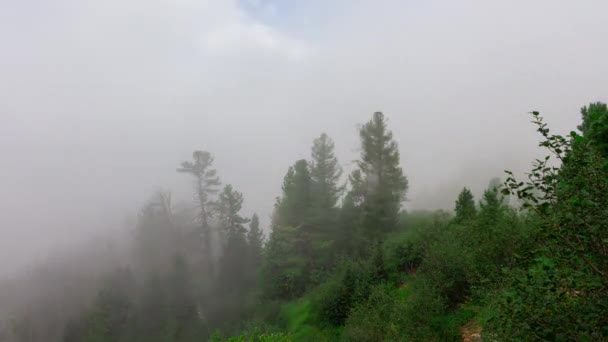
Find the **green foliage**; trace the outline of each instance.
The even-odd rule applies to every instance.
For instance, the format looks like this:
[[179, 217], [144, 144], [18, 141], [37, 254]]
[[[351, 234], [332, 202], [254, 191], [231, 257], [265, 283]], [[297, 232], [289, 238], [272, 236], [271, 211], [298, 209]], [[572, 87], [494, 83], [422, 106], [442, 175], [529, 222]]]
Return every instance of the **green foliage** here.
[[275, 207], [275, 211], [273, 219], [273, 226], [286, 226], [299, 227], [297, 226], [308, 224], [311, 211], [312, 200], [311, 196], [312, 188], [312, 181], [308, 164], [306, 160], [298, 160], [293, 166], [289, 168], [287, 173], [284, 178], [282, 188], [283, 194], [277, 201]]
[[465, 187], [460, 193], [455, 205], [455, 213], [456, 215], [454, 221], [457, 223], [462, 223], [472, 219], [476, 217], [477, 211], [475, 205], [474, 198], [470, 190]]
[[578, 128], [582, 131], [583, 135], [604, 157], [608, 157], [608, 107], [605, 103], [597, 102], [589, 105], [581, 109], [582, 119], [582, 124]]
[[328, 135], [324, 133], [314, 140], [312, 151], [312, 161], [310, 165], [311, 178], [313, 183], [313, 202], [314, 214], [321, 225], [334, 223], [336, 206], [343, 189], [338, 183], [342, 174], [342, 170], [334, 153], [334, 143]]
[[247, 311], [248, 294], [248, 290], [252, 285], [249, 258], [249, 246], [247, 242], [246, 231], [243, 225], [250, 220], [241, 217], [239, 213], [243, 202], [243, 195], [233, 190], [231, 186], [227, 185], [219, 197], [218, 207], [221, 226], [226, 234], [226, 241], [224, 245], [223, 253], [219, 261], [219, 274], [216, 284], [217, 288], [215, 292], [222, 299], [221, 303], [217, 303], [212, 315], [214, 320], [218, 322], [229, 322], [244, 318]]
[[341, 338], [346, 341], [459, 341], [458, 327], [471, 317], [471, 312], [459, 310], [453, 314], [447, 314], [446, 307], [443, 299], [428, 279], [420, 276], [399, 288], [386, 284], [380, 284], [373, 287], [367, 300], [353, 309], [351, 314], [348, 318]]
[[377, 263], [373, 259], [365, 261], [353, 261], [345, 260], [333, 271], [334, 275], [318, 288], [313, 295], [313, 300], [312, 305], [318, 322], [322, 325], [327, 324], [335, 326], [341, 326], [348, 316], [350, 311], [354, 306], [363, 301], [369, 296], [370, 288], [379, 282]]
[[264, 260], [261, 269], [261, 285], [264, 299], [289, 299], [304, 293], [304, 290], [307, 283], [307, 275], [306, 270], [307, 260], [297, 252], [301, 242], [296, 228], [279, 226], [275, 226], [271, 234], [265, 249]]
[[[608, 173], [600, 141], [592, 140], [600, 138], [588, 133], [594, 129], [593, 125], [601, 108], [592, 105], [589, 112], [585, 111], [582, 129], [587, 135], [582, 137], [573, 132], [569, 138], [549, 134], [549, 130], [537, 112], [533, 113], [538, 130], [545, 139], [540, 143], [562, 162], [562, 168], [542, 168], [550, 157], [537, 162], [526, 183], [516, 181], [512, 175], [506, 180], [505, 189], [517, 196], [540, 217], [536, 246], [515, 270], [509, 275], [508, 284], [496, 298], [488, 326], [491, 332], [510, 340], [532, 337], [536, 339], [561, 341], [574, 340], [605, 340], [608, 336], [608, 319], [605, 313], [608, 307], [608, 215], [605, 209], [608, 205]], [[534, 191], [542, 193], [542, 197], [535, 196]]]
[[248, 331], [244, 332], [237, 336], [229, 337], [224, 337], [218, 332], [214, 333], [210, 338], [209, 341], [214, 342], [290, 342], [294, 340], [290, 335], [278, 332], [274, 332], [266, 331], [262, 329], [256, 327]]
[[402, 231], [388, 235], [382, 246], [384, 257], [384, 264], [388, 275], [396, 277], [390, 280], [398, 282], [408, 275], [415, 273], [423, 261], [430, 246], [443, 234], [447, 227], [449, 219], [443, 212], [415, 212], [402, 215], [401, 221], [406, 228]]
[[391, 286], [386, 284], [375, 285], [370, 291], [370, 294], [368, 299], [353, 309], [346, 322], [342, 337], [346, 341], [394, 341], [403, 340], [404, 334], [403, 329], [407, 322], [404, 313], [406, 309], [406, 303], [407, 299], [400, 296], [396, 290]]
[[218, 197], [217, 209], [222, 227], [229, 237], [232, 235], [244, 234], [245, 230], [244, 225], [249, 222], [249, 219], [243, 217], [239, 214], [244, 201], [242, 193], [235, 191], [231, 185], [226, 185]]
[[361, 140], [361, 156], [357, 163], [358, 168], [350, 177], [354, 203], [361, 209], [363, 230], [367, 239], [372, 240], [378, 240], [383, 232], [390, 232], [396, 229], [398, 225], [398, 215], [408, 187], [408, 182], [402, 171], [397, 143], [393, 138], [392, 133], [387, 128], [387, 120], [381, 112], [376, 112], [371, 120], [362, 126], [359, 132]]
[[247, 250], [248, 267], [247, 271], [250, 284], [251, 287], [255, 287], [257, 283], [258, 272], [262, 262], [263, 254], [264, 233], [260, 228], [258, 214], [254, 214], [251, 219], [248, 233], [247, 234], [247, 238], [248, 252]]
[[339, 211], [336, 204], [344, 188], [338, 184], [342, 173], [342, 170], [334, 153], [334, 143], [325, 132], [320, 137], [314, 140], [312, 151], [312, 159], [310, 166], [312, 184], [310, 222], [309, 234], [311, 239], [312, 255], [314, 260], [313, 281], [316, 275], [320, 275], [330, 267], [336, 251], [334, 246], [338, 231], [337, 227]]
[[340, 255], [354, 256], [362, 250], [364, 250], [365, 242], [362, 236], [361, 213], [354, 201], [352, 193], [348, 193], [345, 197], [342, 204], [342, 207], [339, 212], [339, 221], [337, 225], [335, 241], [335, 254]]

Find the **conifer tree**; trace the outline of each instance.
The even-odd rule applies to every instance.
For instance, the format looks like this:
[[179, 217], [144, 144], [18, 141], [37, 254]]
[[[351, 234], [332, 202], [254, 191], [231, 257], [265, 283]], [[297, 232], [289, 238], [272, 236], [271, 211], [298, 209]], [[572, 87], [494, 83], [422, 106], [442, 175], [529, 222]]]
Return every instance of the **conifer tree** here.
[[310, 219], [311, 223], [310, 231], [311, 235], [311, 244], [316, 266], [319, 270], [329, 267], [332, 261], [332, 256], [337, 233], [338, 217], [339, 212], [337, 207], [337, 203], [343, 189], [338, 183], [342, 174], [342, 170], [334, 153], [334, 143], [328, 135], [323, 133], [313, 142], [310, 167], [312, 185], [311, 192], [311, 215]]
[[243, 202], [243, 198], [242, 194], [234, 190], [231, 185], [226, 185], [223, 191], [219, 196], [218, 208], [219, 207], [221, 225], [226, 235], [226, 239], [223, 254], [220, 261], [220, 276], [219, 283], [222, 288], [227, 288], [238, 289], [243, 285], [245, 274], [246, 262], [248, 257], [247, 250], [246, 230], [243, 225], [249, 221], [249, 220], [240, 216], [240, 212]]
[[241, 216], [240, 212], [243, 204], [243, 195], [233, 189], [231, 185], [226, 185], [218, 197], [218, 206], [220, 224], [225, 234], [225, 240], [223, 252], [219, 262], [219, 274], [216, 286], [218, 297], [214, 299], [213, 320], [219, 323], [241, 318], [246, 308], [245, 299], [248, 294], [249, 280], [249, 260], [246, 230], [244, 225], [250, 220]]
[[455, 209], [455, 213], [456, 215], [454, 221], [457, 223], [462, 223], [469, 220], [473, 219], [477, 214], [477, 210], [475, 206], [474, 198], [470, 190], [465, 187], [460, 193], [456, 202]]
[[503, 194], [498, 191], [498, 189], [501, 181], [497, 178], [495, 178], [490, 181], [488, 188], [484, 192], [481, 200], [479, 204], [480, 210], [480, 214], [491, 217], [495, 219], [495, 215], [502, 209], [505, 204], [505, 198]]
[[201, 235], [207, 266], [207, 270], [210, 275], [214, 273], [213, 265], [211, 237], [211, 230], [210, 219], [212, 216], [212, 211], [213, 201], [211, 196], [218, 192], [217, 187], [221, 184], [216, 170], [212, 168], [213, 158], [209, 152], [205, 151], [193, 151], [193, 161], [186, 161], [182, 162], [181, 167], [177, 169], [177, 172], [191, 174], [194, 178], [194, 195], [199, 209], [198, 218], [201, 230]]
[[307, 259], [298, 251], [298, 247], [301, 243], [299, 236], [295, 228], [287, 226], [274, 226], [267, 244], [265, 248], [264, 259], [261, 268], [261, 284], [262, 298], [267, 299], [290, 299], [303, 293], [307, 283]]
[[262, 257], [263, 249], [263, 244], [264, 236], [262, 231], [259, 225], [259, 218], [257, 214], [253, 214], [250, 222], [249, 229], [247, 236], [247, 240], [249, 252], [250, 267], [252, 271], [256, 271], [260, 265]]
[[262, 288], [265, 298], [289, 298], [302, 292], [308, 283], [310, 273], [314, 265], [310, 230], [311, 226], [311, 188], [312, 182], [308, 162], [304, 160], [298, 160], [288, 171], [284, 178], [281, 197], [277, 199], [272, 225], [272, 231], [265, 251], [265, 255], [261, 271], [263, 280]]
[[397, 143], [393, 138], [392, 133], [387, 127], [387, 121], [381, 112], [375, 112], [372, 119], [360, 128], [359, 132], [361, 140], [361, 152], [360, 159], [357, 163], [358, 169], [350, 178], [354, 194], [361, 202], [363, 228], [367, 238], [379, 239], [378, 233], [393, 231], [398, 225], [398, 215], [408, 187], [408, 182], [402, 171]]
[[342, 173], [342, 170], [334, 153], [334, 143], [328, 135], [324, 133], [314, 140], [312, 148], [312, 161], [310, 167], [312, 186], [313, 208], [315, 217], [318, 221], [320, 225], [331, 223], [335, 217], [336, 212], [335, 208], [343, 188], [338, 183]]
[[219, 219], [222, 227], [224, 231], [228, 236], [238, 234], [244, 234], [245, 230], [244, 225], [250, 220], [239, 215], [242, 208], [243, 202], [244, 201], [242, 193], [234, 190], [231, 184], [227, 184], [219, 195], [217, 206]]
[[281, 197], [277, 201], [275, 208], [275, 215], [273, 224], [276, 225], [296, 227], [310, 223], [311, 201], [311, 191], [312, 181], [308, 164], [305, 160], [298, 160], [288, 171], [284, 179], [282, 188], [283, 192]]
[[583, 123], [577, 127], [582, 131], [584, 137], [588, 139], [590, 143], [596, 147], [604, 157], [608, 157], [608, 106], [604, 103], [596, 102], [582, 108], [581, 111]]

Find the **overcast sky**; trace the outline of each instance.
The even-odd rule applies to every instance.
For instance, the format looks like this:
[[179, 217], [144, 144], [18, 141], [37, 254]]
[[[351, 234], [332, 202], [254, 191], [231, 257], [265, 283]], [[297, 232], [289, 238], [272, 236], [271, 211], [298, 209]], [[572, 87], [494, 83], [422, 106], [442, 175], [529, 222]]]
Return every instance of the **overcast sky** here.
[[296, 159], [308, 158], [312, 140], [324, 130], [335, 140], [339, 159], [347, 170], [358, 153], [357, 125], [368, 120], [377, 109], [387, 114], [402, 154], [402, 164], [411, 184], [407, 208], [450, 207], [460, 187], [469, 185], [478, 193], [492, 176], [501, 176], [504, 169], [525, 170], [539, 150], [534, 148], [538, 140], [526, 112], [539, 109], [553, 128], [562, 133], [573, 129], [580, 120], [579, 107], [591, 101], [608, 101], [608, 2], [604, 0], [471, 1], [397, 0], [352, 1], [342, 0], [0, 0], [0, 261], [0, 274], [24, 265], [54, 249], [118, 227], [158, 188], [172, 189], [178, 198], [189, 199], [189, 180], [174, 169], [197, 148], [213, 152], [220, 177], [245, 194], [247, 215], [257, 211], [267, 222], [285, 171]]

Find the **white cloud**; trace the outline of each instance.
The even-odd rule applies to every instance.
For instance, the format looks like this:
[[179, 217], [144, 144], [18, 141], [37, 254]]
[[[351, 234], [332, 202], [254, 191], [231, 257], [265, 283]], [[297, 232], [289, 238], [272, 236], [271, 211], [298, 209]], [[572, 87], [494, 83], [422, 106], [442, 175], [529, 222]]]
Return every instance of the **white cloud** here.
[[220, 27], [214, 28], [203, 34], [201, 41], [203, 46], [208, 52], [220, 54], [231, 54], [254, 53], [260, 52], [273, 54], [290, 58], [291, 59], [299, 59], [305, 57], [311, 52], [311, 48], [306, 44], [292, 38], [287, 35], [259, 22], [234, 21]]

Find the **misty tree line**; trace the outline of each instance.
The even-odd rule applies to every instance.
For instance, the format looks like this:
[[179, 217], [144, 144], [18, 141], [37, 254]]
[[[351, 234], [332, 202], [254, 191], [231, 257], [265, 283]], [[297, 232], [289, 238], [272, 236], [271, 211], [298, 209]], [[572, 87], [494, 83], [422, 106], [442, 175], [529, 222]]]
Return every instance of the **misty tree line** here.
[[546, 158], [537, 160], [523, 182], [507, 171], [505, 183], [493, 178], [479, 200], [465, 187], [455, 199], [454, 213], [439, 211], [406, 212], [402, 209], [409, 183], [401, 167], [398, 147], [382, 112], [375, 112], [370, 120], [359, 128], [360, 156], [345, 182], [332, 139], [324, 133], [313, 141], [310, 160], [298, 160], [287, 170], [274, 208], [269, 236], [264, 238], [257, 215], [247, 219], [241, 215], [244, 196], [230, 185], [222, 186], [210, 152], [197, 151], [176, 170], [192, 179], [194, 200], [190, 206], [175, 206], [168, 192], [157, 193], [141, 210], [126, 260], [120, 267], [104, 267], [102, 280], [77, 280], [96, 289], [94, 293], [78, 291], [80, 305], [62, 312], [52, 324], [40, 323], [53, 313], [35, 315], [32, 307], [2, 321], [0, 341], [199, 341], [203, 340], [260, 341], [454, 341], [475, 338], [502, 340], [597, 341], [608, 337], [608, 110], [604, 103], [594, 103], [582, 109], [581, 134], [573, 132], [568, 136], [553, 135], [538, 112], [532, 113], [533, 121], [542, 138], [540, 146], [549, 150]]

